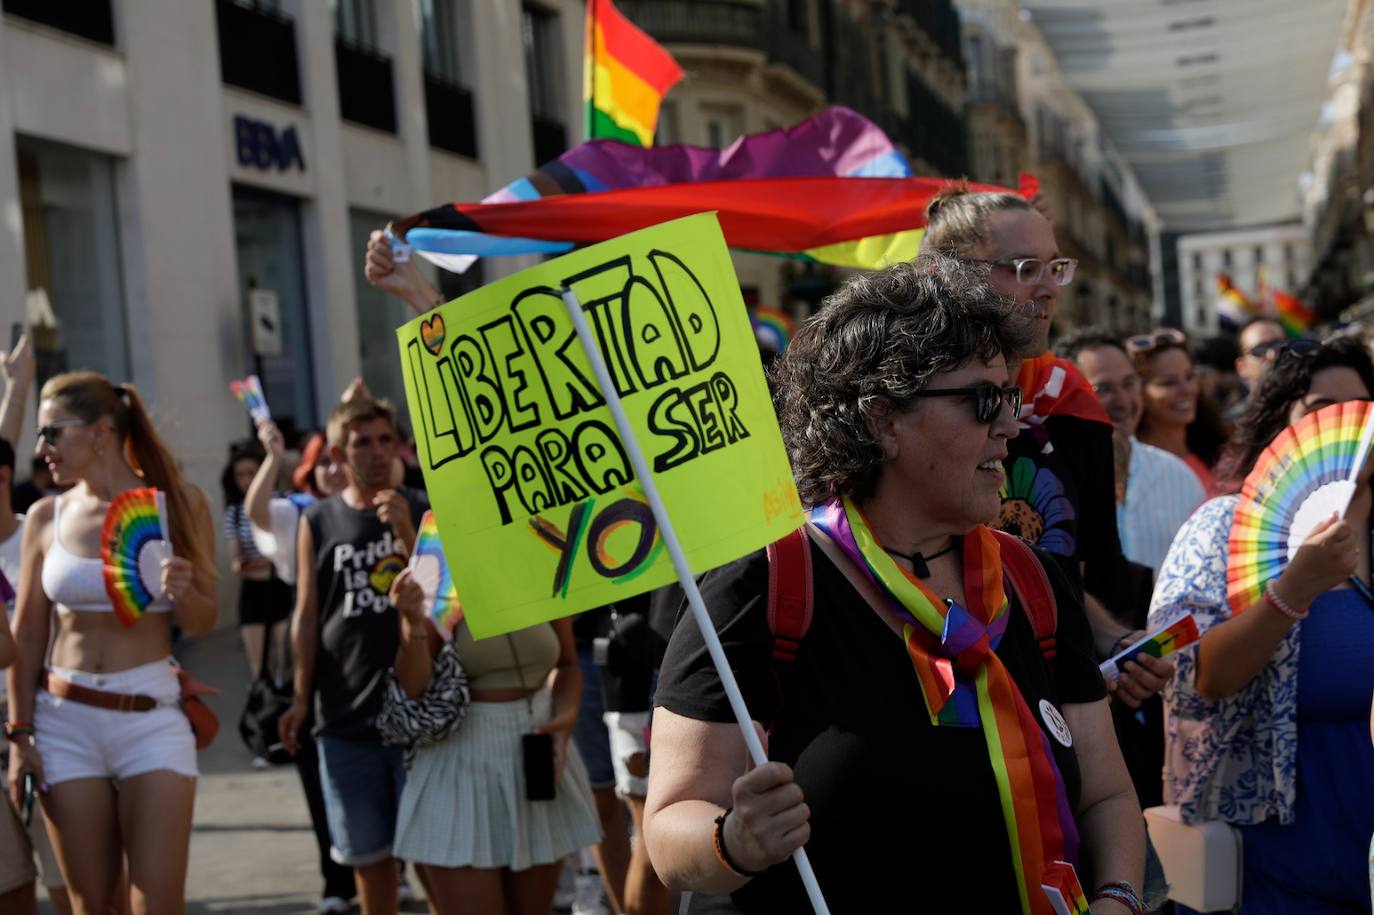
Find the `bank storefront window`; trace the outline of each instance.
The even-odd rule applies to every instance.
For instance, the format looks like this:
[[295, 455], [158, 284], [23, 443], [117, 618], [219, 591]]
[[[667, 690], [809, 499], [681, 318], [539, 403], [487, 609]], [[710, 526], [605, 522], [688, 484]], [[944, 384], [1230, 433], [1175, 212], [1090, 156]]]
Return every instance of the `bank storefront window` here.
[[45, 379], [66, 370], [91, 369], [117, 380], [129, 379], [126, 316], [115, 187], [115, 160], [107, 156], [55, 143], [22, 136], [15, 138], [27, 276], [27, 321], [36, 349], [40, 386]]
[[309, 315], [304, 278], [299, 202], [295, 198], [235, 185], [233, 191], [236, 248], [245, 344], [243, 371], [259, 373], [272, 414], [290, 440], [297, 431], [318, 428], [322, 421], [316, 414], [309, 328]]

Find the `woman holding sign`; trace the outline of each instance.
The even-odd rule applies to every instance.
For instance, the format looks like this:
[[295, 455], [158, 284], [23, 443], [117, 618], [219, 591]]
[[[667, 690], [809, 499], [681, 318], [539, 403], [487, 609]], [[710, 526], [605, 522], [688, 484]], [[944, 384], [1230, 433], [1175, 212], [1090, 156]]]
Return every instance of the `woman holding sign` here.
[[1339, 338], [1323, 345], [1301, 340], [1282, 348], [1253, 396], [1218, 467], [1218, 484], [1228, 493], [1202, 505], [1179, 532], [1159, 572], [1150, 615], [1152, 630], [1190, 612], [1203, 635], [1199, 644], [1178, 654], [1177, 672], [1165, 692], [1167, 716], [1165, 795], [1189, 824], [1219, 818], [1239, 827], [1243, 844], [1242, 896], [1246, 913], [1368, 911], [1366, 842], [1374, 829], [1374, 754], [1365, 725], [1374, 677], [1367, 652], [1374, 643], [1374, 595], [1370, 595], [1370, 463], [1343, 519], [1327, 517], [1305, 538], [1280, 575], [1269, 579], [1253, 605], [1241, 608], [1228, 593], [1228, 548], [1244, 482], [1268, 446], [1295, 422], [1335, 403], [1369, 400], [1374, 392], [1374, 365], [1357, 339]]
[[[172, 621], [193, 637], [211, 631], [217, 615], [212, 515], [202, 493], [182, 478], [176, 461], [157, 434], [137, 392], [93, 372], [79, 372], [54, 376], [42, 388], [38, 416], [38, 448], [59, 484], [73, 486], [64, 495], [42, 499], [29, 512], [24, 535], [16, 619], [17, 660], [9, 673], [10, 786], [13, 802], [22, 805], [26, 779], [40, 787], [42, 804], [69, 890], [79, 912], [103, 912], [124, 907], [116, 897], [122, 863], [126, 859], [133, 898], [150, 912], [182, 909], [197, 765], [193, 732], [178, 705], [181, 690], [170, 658]], [[152, 603], [129, 599], [116, 608], [107, 592], [102, 551], [112, 502], [143, 487], [155, 487], [165, 498], [172, 552], [149, 581], [139, 579]]]
[[[998, 518], [1008, 440], [1016, 435], [1019, 397], [1006, 363], [1028, 344], [1023, 322], [985, 285], [981, 269], [941, 258], [897, 266], [847, 282], [800, 331], [774, 369], [781, 425], [803, 501], [814, 506], [800, 549], [810, 564], [755, 554], [704, 575], [701, 590], [752, 715], [768, 733], [769, 764], [752, 770], [717, 674], [691, 617], [681, 618], [666, 653], [656, 699], [645, 835], [654, 865], [669, 887], [697, 892], [692, 912], [804, 912], [810, 909], [789, 855], [804, 844], [832, 912], [1051, 912], [1043, 881], [1078, 899], [1055, 861], [1080, 862], [1083, 886], [1095, 887], [1093, 913], [1138, 912], [1143, 855], [1142, 819], [1117, 747], [1082, 605], [1047, 555], [986, 527]], [[770, 599], [800, 586], [814, 598], [813, 613], [797, 644], [785, 645], [770, 622]]]

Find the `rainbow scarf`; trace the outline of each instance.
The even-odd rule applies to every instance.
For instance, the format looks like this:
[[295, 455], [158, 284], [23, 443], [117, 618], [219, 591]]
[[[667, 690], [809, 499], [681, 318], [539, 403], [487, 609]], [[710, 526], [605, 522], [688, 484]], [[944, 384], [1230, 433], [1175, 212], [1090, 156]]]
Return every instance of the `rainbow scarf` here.
[[1053, 910], [1040, 886], [1053, 861], [1077, 861], [1078, 835], [1063, 782], [1046, 736], [995, 650], [1007, 628], [1009, 603], [1004, 586], [999, 543], [991, 530], [982, 525], [963, 538], [964, 588], [970, 609], [940, 599], [919, 579], [898, 565], [883, 549], [861, 511], [847, 498], [811, 509], [810, 522], [832, 539], [886, 596], [893, 614], [903, 622], [903, 637], [933, 726], [982, 727], [998, 789], [1024, 915], [1045, 915]]

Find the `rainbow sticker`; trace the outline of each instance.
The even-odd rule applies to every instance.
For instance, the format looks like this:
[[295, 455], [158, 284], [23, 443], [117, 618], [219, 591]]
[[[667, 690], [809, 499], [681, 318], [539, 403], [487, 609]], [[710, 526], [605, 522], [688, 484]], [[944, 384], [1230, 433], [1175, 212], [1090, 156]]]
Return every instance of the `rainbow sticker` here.
[[131, 627], [161, 594], [162, 563], [173, 555], [167, 528], [165, 494], [153, 488], [139, 488], [126, 491], [115, 498], [107, 511], [101, 538], [101, 551], [105, 588], [117, 616], [125, 626]]
[[751, 312], [750, 318], [757, 341], [764, 348], [780, 354], [785, 350], [795, 330], [795, 324], [792, 318], [783, 311], [769, 307], [759, 307]]
[[1374, 432], [1374, 405], [1364, 400], [1331, 405], [1308, 415], [1281, 432], [1259, 457], [1242, 488], [1228, 544], [1228, 599], [1236, 615], [1259, 603], [1267, 583], [1279, 575], [1315, 526], [1334, 513], [1343, 516], [1356, 490], [1356, 480], [1368, 457]]
[[1090, 906], [1072, 865], [1062, 861], [1056, 861], [1048, 865], [1042, 878], [1041, 887], [1049, 901], [1055, 915], [1088, 915]]
[[231, 381], [229, 386], [231, 391], [246, 408], [255, 424], [271, 420], [271, 415], [265, 397], [260, 379], [256, 374], [251, 374], [244, 379]]
[[1158, 658], [1167, 656], [1198, 641], [1201, 637], [1193, 614], [1187, 614], [1166, 627], [1144, 637], [1102, 663], [1100, 667], [1103, 678], [1110, 681], [1118, 678], [1121, 666], [1143, 654]]
[[462, 610], [437, 531], [437, 525], [432, 511], [426, 511], [421, 521], [410, 563], [413, 576], [424, 592], [424, 608], [445, 640], [449, 640], [462, 616]]

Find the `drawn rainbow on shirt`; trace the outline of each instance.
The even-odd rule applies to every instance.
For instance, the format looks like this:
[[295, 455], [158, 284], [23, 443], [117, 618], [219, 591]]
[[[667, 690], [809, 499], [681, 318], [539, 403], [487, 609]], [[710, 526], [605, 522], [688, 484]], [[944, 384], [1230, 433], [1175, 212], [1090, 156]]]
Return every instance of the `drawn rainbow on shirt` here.
[[1374, 433], [1374, 405], [1364, 400], [1331, 405], [1308, 415], [1282, 431], [1259, 457], [1242, 488], [1228, 544], [1228, 597], [1233, 613], [1238, 614], [1260, 603], [1266, 583], [1278, 577], [1311, 530], [1334, 512], [1343, 516], [1356, 489], [1356, 480], [1368, 457]]
[[267, 404], [260, 379], [256, 374], [251, 374], [244, 379], [231, 381], [229, 385], [231, 391], [247, 410], [254, 423], [269, 421], [271, 417]]
[[432, 511], [426, 511], [421, 521], [410, 563], [412, 573], [425, 594], [424, 603], [426, 611], [445, 640], [450, 638], [462, 615], [462, 610], [438, 533], [437, 525]]
[[1101, 664], [1100, 669], [1105, 680], [1113, 680], [1118, 677], [1121, 666], [1143, 654], [1158, 658], [1167, 656], [1198, 641], [1201, 637], [1193, 614], [1187, 614], [1166, 627], [1142, 638]]
[[107, 512], [101, 536], [101, 550], [104, 584], [115, 614], [126, 627], [131, 627], [161, 594], [161, 567], [164, 560], [172, 555], [167, 527], [165, 494], [150, 487], [129, 490], [115, 497]]

